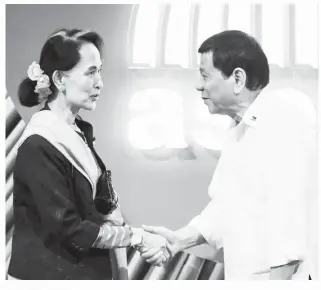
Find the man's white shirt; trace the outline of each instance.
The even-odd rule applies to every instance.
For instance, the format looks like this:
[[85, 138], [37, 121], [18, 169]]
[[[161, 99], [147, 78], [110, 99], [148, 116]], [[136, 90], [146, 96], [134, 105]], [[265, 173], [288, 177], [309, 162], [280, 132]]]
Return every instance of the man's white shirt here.
[[317, 229], [317, 177], [317, 127], [316, 114], [310, 98], [304, 94], [291, 89], [284, 89], [272, 92], [263, 91], [245, 113], [241, 122], [230, 129], [208, 191], [211, 200], [204, 210], [190, 222], [203, 236], [210, 245], [217, 248], [224, 247], [225, 279], [268, 279], [270, 267], [283, 265], [295, 260], [302, 261], [293, 279], [307, 279], [316, 267]]

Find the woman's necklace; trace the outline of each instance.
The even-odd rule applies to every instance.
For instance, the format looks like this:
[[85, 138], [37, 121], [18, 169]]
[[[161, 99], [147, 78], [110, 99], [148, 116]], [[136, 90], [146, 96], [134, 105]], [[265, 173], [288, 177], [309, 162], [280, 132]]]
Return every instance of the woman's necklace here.
[[84, 134], [77, 125], [76, 123], [69, 125], [73, 130], [79, 133], [84, 137], [82, 138], [86, 145], [88, 146], [88, 144], [86, 138]]
[[76, 123], [69, 125], [72, 129], [80, 133], [82, 133], [80, 129], [76, 124]]

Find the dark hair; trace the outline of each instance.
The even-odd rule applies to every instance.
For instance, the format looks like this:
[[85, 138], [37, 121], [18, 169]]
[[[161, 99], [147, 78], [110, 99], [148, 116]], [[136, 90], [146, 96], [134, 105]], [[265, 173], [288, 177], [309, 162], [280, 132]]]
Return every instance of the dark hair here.
[[229, 77], [235, 68], [239, 67], [245, 70], [247, 76], [246, 87], [250, 90], [263, 89], [269, 82], [269, 67], [267, 58], [260, 45], [253, 37], [241, 31], [233, 30], [227, 30], [212, 36], [203, 42], [198, 51], [200, 53], [205, 53], [211, 51], [213, 52], [213, 66], [221, 71], [225, 77]]
[[[57, 70], [62, 71], [67, 71], [73, 68], [80, 60], [80, 55], [79, 51], [83, 43], [91, 43], [95, 45], [101, 54], [102, 52], [103, 41], [101, 37], [98, 33], [91, 31], [86, 31], [78, 29], [58, 29], [48, 38], [41, 51], [40, 59], [39, 63], [40, 67], [49, 78], [51, 83], [50, 86], [52, 93], [48, 98], [49, 101], [55, 98], [58, 91], [52, 80], [53, 72]], [[21, 104], [28, 107], [32, 107], [39, 104], [41, 101], [38, 94], [34, 92], [37, 82], [26, 78], [21, 83], [19, 86], [18, 93], [19, 99]]]

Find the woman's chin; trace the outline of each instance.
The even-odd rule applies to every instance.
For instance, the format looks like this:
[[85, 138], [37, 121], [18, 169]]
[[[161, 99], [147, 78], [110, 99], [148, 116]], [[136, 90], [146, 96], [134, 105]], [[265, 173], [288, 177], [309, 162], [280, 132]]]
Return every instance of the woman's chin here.
[[95, 110], [96, 106], [96, 102], [91, 102], [93, 103], [86, 104], [81, 108], [87, 110], [89, 111], [91, 111]]

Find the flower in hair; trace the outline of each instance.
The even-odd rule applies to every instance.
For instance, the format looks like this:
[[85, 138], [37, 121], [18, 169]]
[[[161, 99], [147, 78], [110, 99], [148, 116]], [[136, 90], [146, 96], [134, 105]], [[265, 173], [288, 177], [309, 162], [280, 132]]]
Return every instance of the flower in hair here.
[[37, 80], [37, 84], [34, 91], [37, 93], [46, 97], [50, 95], [52, 93], [49, 87], [50, 87], [50, 81], [48, 76], [44, 74]]
[[27, 73], [30, 80], [34, 81], [38, 81], [38, 79], [42, 76], [43, 72], [43, 70], [41, 70], [40, 65], [33, 61], [31, 65], [29, 67]]
[[40, 65], [33, 61], [31, 65], [29, 67], [27, 72], [29, 79], [33, 81], [37, 81], [37, 83], [34, 92], [37, 93], [44, 98], [48, 97], [52, 92], [51, 91], [49, 87], [50, 87], [50, 80], [48, 76], [41, 70]]

